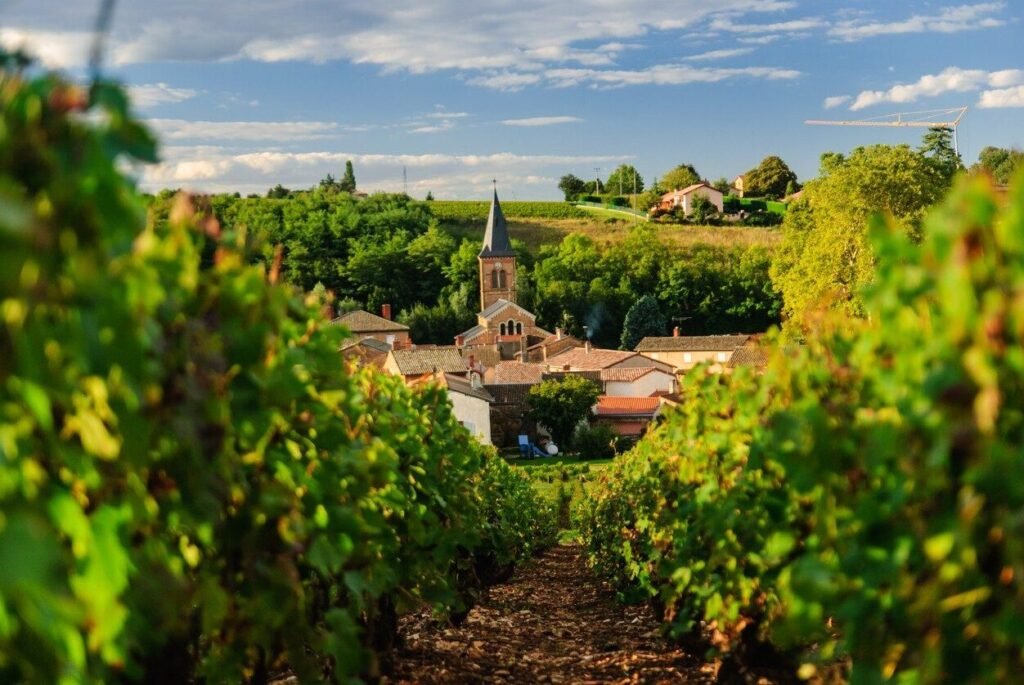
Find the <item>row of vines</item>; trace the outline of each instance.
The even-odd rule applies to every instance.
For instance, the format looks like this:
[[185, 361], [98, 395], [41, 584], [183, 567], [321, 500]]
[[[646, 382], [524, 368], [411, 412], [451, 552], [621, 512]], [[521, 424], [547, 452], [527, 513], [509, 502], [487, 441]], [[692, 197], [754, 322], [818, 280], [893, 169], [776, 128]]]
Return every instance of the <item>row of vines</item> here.
[[[534, 219], [589, 219], [591, 215], [573, 205], [566, 202], [542, 201], [502, 201], [501, 206], [504, 215], [509, 218]], [[486, 221], [490, 210], [490, 202], [478, 201], [430, 201], [428, 205], [433, 216], [443, 223], [477, 223]]]
[[263, 682], [290, 671], [303, 682], [346, 682], [383, 672], [402, 611], [427, 604], [454, 620], [465, 614], [481, 588], [554, 539], [554, 514], [535, 499], [528, 482], [478, 444], [454, 418], [444, 391], [430, 386], [413, 393], [399, 379], [346, 368], [338, 352], [343, 331], [319, 324], [315, 309], [278, 281], [277, 267], [252, 266], [250, 239], [242, 229], [226, 231], [182, 195], [168, 222], [147, 225], [144, 204], [120, 165], [155, 160], [154, 140], [131, 116], [122, 90], [102, 82], [84, 90], [3, 57], [0, 74], [0, 524], [0, 683], [171, 682]]
[[739, 369], [731, 376], [688, 374], [683, 390], [684, 404], [632, 452], [617, 461], [579, 513], [592, 562], [630, 598], [653, 600], [672, 636], [705, 638], [721, 653], [767, 643], [792, 662], [794, 672], [809, 680], [834, 673], [855, 683], [1015, 683], [1024, 671], [1024, 361], [1024, 179], [1018, 178], [1007, 199], [996, 196], [986, 180], [964, 180], [925, 224], [923, 243], [915, 244], [879, 220], [873, 232], [878, 261], [877, 279], [865, 294], [867, 317], [863, 321], [823, 315], [804, 345], [779, 348], [763, 376]]

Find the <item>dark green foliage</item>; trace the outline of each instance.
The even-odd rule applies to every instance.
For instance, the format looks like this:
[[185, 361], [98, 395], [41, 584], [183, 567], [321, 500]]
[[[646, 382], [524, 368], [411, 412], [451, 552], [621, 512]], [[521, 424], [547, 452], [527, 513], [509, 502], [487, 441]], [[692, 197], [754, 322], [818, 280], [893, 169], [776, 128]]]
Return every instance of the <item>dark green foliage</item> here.
[[701, 178], [694, 166], [690, 164], [682, 164], [670, 170], [660, 179], [658, 183], [665, 192], [682, 189], [700, 182]]
[[1016, 170], [1024, 167], [1024, 151], [1017, 149], [1008, 149], [989, 146], [982, 149], [979, 155], [978, 162], [971, 168], [971, 172], [982, 172], [991, 176], [997, 183], [1008, 184]]
[[344, 175], [337, 185], [339, 190], [343, 192], [352, 193], [356, 192], [357, 188], [353, 165], [351, 160], [347, 160], [346, 162]]
[[645, 295], [638, 300], [628, 311], [624, 319], [621, 342], [621, 350], [633, 350], [642, 338], [649, 336], [662, 336], [666, 334], [667, 324], [657, 300], [652, 295]]
[[740, 370], [728, 377], [688, 372], [681, 393], [686, 402], [632, 452], [616, 460], [603, 486], [591, 491], [580, 525], [596, 567], [628, 596], [656, 598], [671, 632], [678, 635], [711, 625], [716, 646], [726, 650], [752, 635], [802, 656], [804, 676], [814, 675], [815, 665], [849, 665], [851, 683], [1012, 683], [1024, 669], [1024, 594], [1020, 589], [1024, 555], [1019, 527], [1024, 513], [1024, 485], [1011, 476], [1024, 468], [1024, 310], [1018, 294], [1024, 286], [1024, 178], [1018, 178], [1005, 208], [986, 181], [962, 181], [949, 200], [926, 220], [919, 245], [898, 222], [874, 221], [872, 236], [877, 276], [863, 292], [865, 319], [834, 311], [821, 315], [802, 347], [774, 351], [763, 376]]
[[756, 167], [745, 174], [744, 179], [745, 186], [744, 191], [746, 195], [774, 199], [779, 199], [785, 196], [788, 185], [797, 181], [796, 173], [792, 172], [782, 159], [776, 156], [768, 156]]
[[569, 375], [563, 378], [547, 380], [530, 388], [528, 396], [529, 415], [531, 419], [549, 429], [553, 439], [563, 450], [571, 446], [571, 440], [577, 426], [587, 419], [600, 393], [600, 387], [595, 383], [578, 375]]
[[453, 341], [453, 331], [461, 332], [473, 326], [476, 320], [475, 314], [468, 309], [457, 309], [447, 302], [442, 302], [431, 307], [422, 304], [418, 304], [402, 312], [398, 317], [398, 321], [410, 327], [410, 338], [418, 344], [428, 344], [451, 345]]
[[699, 225], [705, 224], [718, 213], [717, 207], [707, 198], [703, 196], [697, 196], [692, 199], [690, 218], [693, 222]]
[[928, 158], [939, 171], [942, 176], [946, 178], [948, 183], [955, 173], [963, 168], [962, 160], [955, 150], [953, 143], [953, 129], [938, 127], [929, 130], [923, 137], [921, 146], [919, 150], [921, 154]]
[[617, 207], [628, 207], [630, 203], [629, 198], [621, 196], [614, 196], [609, 198], [606, 204], [610, 206]]
[[573, 450], [579, 454], [581, 459], [609, 459], [615, 457], [618, 437], [611, 427], [606, 424], [600, 423], [594, 425], [578, 427], [573, 438]]
[[584, 193], [586, 186], [586, 182], [572, 174], [566, 174], [559, 181], [558, 187], [563, 193], [566, 202], [575, 201], [580, 195]]
[[644, 182], [642, 177], [631, 164], [622, 164], [611, 173], [604, 185], [609, 192], [623, 195], [643, 192], [644, 188]]
[[395, 377], [346, 368], [338, 351], [345, 331], [322, 323], [316, 296], [305, 301], [279, 280], [278, 265], [267, 268], [251, 259], [245, 234], [218, 221], [215, 215], [245, 200], [177, 198], [160, 220], [147, 225], [144, 202], [118, 168], [120, 160], [154, 161], [154, 141], [131, 117], [122, 90], [101, 82], [88, 94], [50, 75], [27, 81], [17, 72], [1, 71], [0, 97], [6, 145], [0, 146], [0, 409], [0, 682], [63, 683], [136, 682], [267, 682], [270, 673], [290, 668], [303, 683], [377, 678], [395, 634], [395, 614], [423, 604], [464, 612], [493, 558], [508, 565], [551, 539], [553, 512], [528, 498], [528, 483], [473, 439], [454, 417], [445, 391], [432, 385], [413, 392]]

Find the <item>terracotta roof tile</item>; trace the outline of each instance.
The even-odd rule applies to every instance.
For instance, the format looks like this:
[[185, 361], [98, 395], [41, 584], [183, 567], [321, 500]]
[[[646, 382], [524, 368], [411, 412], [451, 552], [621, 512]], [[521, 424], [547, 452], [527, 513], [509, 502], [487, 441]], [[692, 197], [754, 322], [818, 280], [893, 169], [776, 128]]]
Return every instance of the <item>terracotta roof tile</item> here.
[[395, 350], [391, 352], [401, 374], [405, 376], [437, 372], [452, 373], [466, 373], [468, 367], [455, 347], [437, 347], [439, 348], [425, 349]]
[[499, 363], [487, 371], [486, 376], [487, 383], [496, 385], [513, 384], [536, 384], [542, 381], [544, 370], [543, 364], [525, 363], [504, 361]]
[[746, 344], [751, 336], [747, 335], [718, 335], [712, 336], [644, 337], [635, 348], [637, 352], [707, 351], [732, 351]]
[[652, 372], [657, 370], [653, 365], [652, 367], [630, 368], [612, 368], [600, 370], [600, 379], [603, 381], [624, 382], [632, 382]]
[[548, 367], [554, 370], [561, 369], [568, 365], [571, 369], [598, 370], [606, 368], [637, 355], [635, 352], [591, 348], [588, 352], [587, 348], [573, 348], [548, 359], [546, 363]]
[[660, 406], [661, 400], [657, 397], [631, 397], [601, 396], [598, 400], [595, 413], [599, 416], [652, 416]]
[[356, 310], [342, 315], [332, 320], [331, 324], [342, 325], [354, 333], [376, 332], [409, 331], [409, 327], [362, 310]]

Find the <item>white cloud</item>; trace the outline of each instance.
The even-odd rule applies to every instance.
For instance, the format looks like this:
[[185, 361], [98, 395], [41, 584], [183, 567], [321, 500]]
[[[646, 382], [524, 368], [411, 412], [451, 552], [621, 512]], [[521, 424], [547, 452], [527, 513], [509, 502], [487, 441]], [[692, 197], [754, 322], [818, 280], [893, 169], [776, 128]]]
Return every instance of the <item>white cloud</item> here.
[[24, 49], [46, 66], [52, 68], [65, 68], [85, 63], [92, 43], [92, 35], [86, 32], [72, 31], [53, 31], [11, 28], [0, 28], [0, 45], [7, 49]]
[[555, 87], [567, 87], [579, 85], [590, 85], [596, 87], [610, 88], [640, 85], [681, 85], [697, 83], [713, 83], [733, 78], [744, 77], [777, 80], [795, 79], [801, 76], [800, 71], [771, 67], [718, 68], [699, 68], [687, 65], [665, 64], [637, 70], [551, 69], [544, 75]]
[[162, 104], [168, 104], [181, 102], [196, 97], [199, 92], [193, 89], [172, 87], [165, 83], [130, 86], [128, 90], [133, 104], [140, 108], [146, 108]]
[[316, 140], [341, 134], [349, 130], [336, 123], [311, 121], [285, 122], [230, 121], [193, 121], [181, 119], [157, 119], [150, 119], [148, 123], [162, 139], [174, 141], [189, 140], [275, 141], [280, 142]]
[[925, 75], [914, 83], [897, 85], [887, 90], [863, 91], [854, 100], [850, 110], [857, 111], [883, 103], [910, 103], [924, 97], [933, 97], [952, 92], [972, 92], [987, 87], [1002, 87], [1024, 82], [1024, 70], [1013, 69], [994, 72], [987, 72], [983, 70], [969, 70], [956, 67], [950, 67], [935, 75]]
[[1002, 13], [1006, 6], [1006, 2], [987, 2], [945, 8], [932, 15], [916, 15], [904, 20], [893, 22], [875, 22], [862, 19], [857, 19], [840, 22], [829, 29], [828, 34], [843, 41], [852, 42], [883, 35], [893, 35], [913, 33], [951, 33], [1003, 26], [1006, 21], [993, 16]]
[[573, 116], [543, 116], [536, 117], [502, 120], [500, 123], [507, 126], [522, 127], [540, 127], [561, 124], [582, 122], [583, 119]]
[[998, 108], [1024, 108], [1024, 85], [1014, 87], [991, 90], [982, 92], [978, 105], [979, 108], [987, 109]]
[[761, 24], [736, 24], [729, 18], [714, 19], [709, 25], [712, 30], [744, 34], [773, 34], [803, 32], [826, 27], [829, 24], [820, 18], [807, 18], [780, 22]]
[[685, 61], [712, 61], [746, 55], [754, 52], [755, 48], [743, 48], [721, 49], [709, 51], [695, 55], [689, 56], [684, 58]]
[[835, 96], [826, 98], [824, 102], [824, 109], [832, 109], [841, 106], [850, 101], [853, 97], [846, 95], [841, 96]]
[[[539, 74], [555, 68], [617, 69], [617, 59], [624, 51], [641, 49], [641, 39], [653, 30], [682, 30], [723, 16], [730, 22], [754, 13], [790, 10], [795, 3], [776, 0], [639, 0], [611, 5], [605, 0], [579, 0], [570, 4], [533, 0], [482, 0], [469, 12], [463, 0], [393, 0], [384, 4], [297, 0], [178, 0], [161, 5], [148, 2], [120, 4], [109, 43], [109, 61], [118, 65], [171, 61], [217, 62], [234, 60], [326, 62], [340, 60], [411, 73], [452, 70], [460, 73], [468, 83], [501, 90], [514, 90], [545, 83]], [[7, 35], [31, 35], [37, 51], [50, 50], [49, 58], [64, 65], [84, 63], [90, 34], [73, 32], [91, 24], [93, 8], [57, 0], [36, 0], [6, 9]]]
[[767, 45], [775, 42], [781, 39], [783, 35], [777, 34], [771, 34], [773, 35], [768, 35], [752, 37], [748, 36], [742, 36], [737, 38], [738, 42], [751, 45]]

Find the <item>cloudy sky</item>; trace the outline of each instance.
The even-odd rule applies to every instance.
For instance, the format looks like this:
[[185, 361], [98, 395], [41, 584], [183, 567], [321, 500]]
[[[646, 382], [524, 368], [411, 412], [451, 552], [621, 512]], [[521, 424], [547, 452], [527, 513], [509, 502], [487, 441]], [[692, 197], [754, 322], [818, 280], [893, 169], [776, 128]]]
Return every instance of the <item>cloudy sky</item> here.
[[[275, 184], [306, 188], [328, 173], [340, 176], [345, 160], [352, 158], [361, 190], [402, 190], [404, 166], [412, 196], [484, 198], [494, 177], [507, 199], [556, 199], [562, 173], [593, 178], [628, 160], [648, 179], [681, 162], [693, 163], [708, 178], [739, 174], [768, 154], [781, 154], [803, 179], [815, 175], [820, 153], [875, 142], [918, 142], [920, 129], [806, 127], [804, 119], [862, 119], [893, 113], [965, 106], [972, 108], [960, 130], [964, 158], [971, 163], [984, 145], [1024, 146], [1024, 3], [854, 0], [583, 0], [556, 3], [537, 0], [389, 0], [374, 3], [349, 0], [122, 0], [116, 7], [104, 70], [131, 86], [136, 107], [160, 135], [163, 164], [144, 171], [144, 186], [260, 192]], [[99, 0], [0, 0], [0, 43], [26, 47], [48, 65], [82, 75]]]

